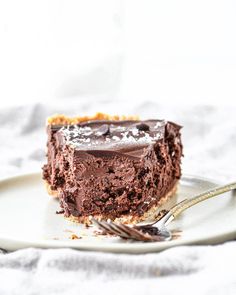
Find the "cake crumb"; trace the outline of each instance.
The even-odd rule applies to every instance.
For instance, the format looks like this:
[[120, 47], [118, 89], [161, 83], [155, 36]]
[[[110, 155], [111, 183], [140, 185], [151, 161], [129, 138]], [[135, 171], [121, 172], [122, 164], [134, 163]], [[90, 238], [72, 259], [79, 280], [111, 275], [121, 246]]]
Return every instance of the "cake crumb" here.
[[70, 237], [71, 240], [81, 239], [83, 237], [79, 237], [75, 234], [72, 234]]
[[56, 214], [64, 214], [64, 210], [62, 209], [63, 210], [58, 210], [57, 209]]
[[180, 230], [173, 230], [171, 231], [172, 235], [172, 240], [178, 240], [176, 239], [181, 238], [182, 234], [182, 231]]

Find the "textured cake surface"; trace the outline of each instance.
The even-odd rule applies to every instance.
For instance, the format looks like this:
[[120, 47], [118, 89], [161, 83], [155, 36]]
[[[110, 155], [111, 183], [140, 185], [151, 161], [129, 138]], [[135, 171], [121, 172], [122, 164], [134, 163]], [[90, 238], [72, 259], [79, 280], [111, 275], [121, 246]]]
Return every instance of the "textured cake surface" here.
[[52, 192], [56, 193], [59, 198], [61, 206], [65, 216], [80, 221], [86, 220], [91, 215], [114, 219], [135, 217], [139, 219], [163, 200], [175, 190], [177, 182], [181, 175], [180, 164], [182, 153], [182, 148], [179, 125], [161, 120], [149, 120], [141, 121], [134, 118], [126, 120], [110, 118], [106, 119], [100, 117], [97, 121], [95, 116], [92, 120], [73, 123], [51, 124], [47, 125], [48, 139], [47, 163], [43, 168], [43, 176]]

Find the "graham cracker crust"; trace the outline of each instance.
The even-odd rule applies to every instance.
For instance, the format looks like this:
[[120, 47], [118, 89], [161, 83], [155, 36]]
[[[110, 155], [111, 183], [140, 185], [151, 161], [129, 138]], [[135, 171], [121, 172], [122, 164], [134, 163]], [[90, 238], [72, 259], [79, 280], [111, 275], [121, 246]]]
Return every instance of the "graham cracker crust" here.
[[58, 192], [56, 190], [52, 190], [50, 185], [45, 179], [44, 183], [45, 182], [46, 189], [48, 194], [55, 198], [58, 198]]
[[116, 121], [127, 120], [138, 120], [139, 118], [139, 116], [133, 115], [128, 116], [120, 115], [122, 116], [116, 115], [110, 115], [103, 113], [99, 112], [92, 116], [84, 116], [68, 117], [62, 114], [56, 114], [47, 118], [47, 125], [69, 125], [76, 124], [87, 121], [102, 120]]

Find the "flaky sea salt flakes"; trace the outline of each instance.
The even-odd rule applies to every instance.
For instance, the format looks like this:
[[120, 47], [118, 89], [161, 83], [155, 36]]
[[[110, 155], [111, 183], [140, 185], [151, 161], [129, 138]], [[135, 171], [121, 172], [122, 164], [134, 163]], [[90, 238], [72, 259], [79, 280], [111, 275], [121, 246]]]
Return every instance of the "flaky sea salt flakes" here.
[[139, 130], [137, 128], [133, 128], [132, 130], [131, 128], [131, 131], [133, 135], [133, 136], [137, 136], [139, 134]]
[[157, 129], [161, 127], [165, 126], [166, 122], [163, 120], [164, 121], [160, 121], [155, 124], [154, 129]]
[[121, 139], [117, 136], [112, 136], [112, 138], [110, 139], [117, 141]]

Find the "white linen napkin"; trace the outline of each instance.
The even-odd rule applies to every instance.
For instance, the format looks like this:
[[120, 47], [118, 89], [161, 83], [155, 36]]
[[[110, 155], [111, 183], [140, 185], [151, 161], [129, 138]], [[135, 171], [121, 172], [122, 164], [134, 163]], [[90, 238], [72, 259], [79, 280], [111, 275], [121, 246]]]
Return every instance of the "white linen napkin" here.
[[125, 294], [187, 294], [235, 294], [236, 288], [235, 263], [236, 259], [235, 242], [229, 242], [218, 246], [197, 246], [177, 247], [155, 254], [132, 255], [86, 252], [69, 249], [55, 249], [51, 250], [31, 249], [20, 250], [6, 255], [0, 255], [0, 294], [70, 294], [92, 294], [112, 294], [116, 295]]

